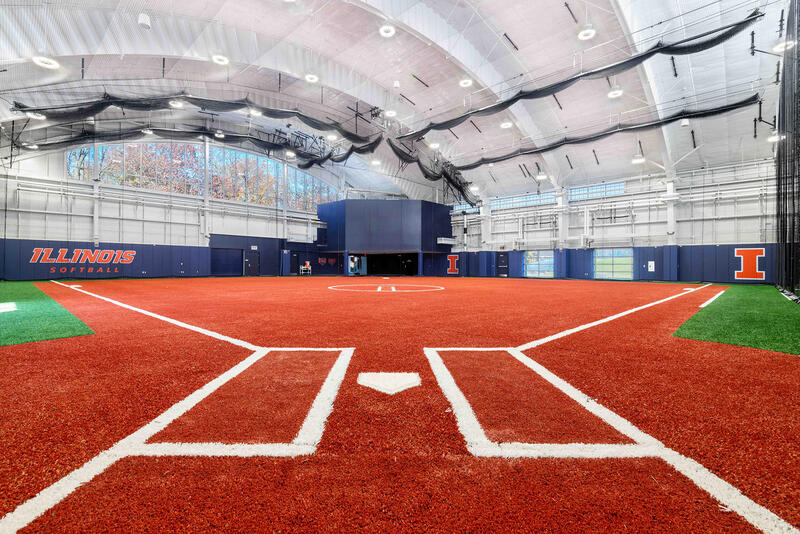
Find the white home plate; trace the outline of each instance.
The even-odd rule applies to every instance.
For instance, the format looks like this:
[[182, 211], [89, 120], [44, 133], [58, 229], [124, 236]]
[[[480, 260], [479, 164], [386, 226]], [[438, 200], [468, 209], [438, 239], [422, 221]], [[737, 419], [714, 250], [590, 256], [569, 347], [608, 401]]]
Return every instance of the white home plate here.
[[417, 373], [396, 373], [378, 372], [376, 373], [360, 373], [357, 379], [357, 383], [363, 386], [368, 387], [387, 394], [392, 395], [413, 387], [421, 385], [421, 379]]
[[441, 286], [410, 284], [403, 284], [385, 283], [381, 284], [371, 283], [365, 284], [346, 284], [329, 286], [328, 289], [339, 291], [370, 292], [395, 293], [419, 292], [440, 291], [446, 289]]

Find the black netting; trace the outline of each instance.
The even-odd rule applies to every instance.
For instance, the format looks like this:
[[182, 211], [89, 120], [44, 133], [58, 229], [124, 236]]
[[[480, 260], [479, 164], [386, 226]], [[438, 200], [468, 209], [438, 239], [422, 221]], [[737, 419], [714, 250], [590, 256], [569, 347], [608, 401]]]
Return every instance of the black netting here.
[[339, 122], [318, 120], [299, 111], [264, 107], [253, 103], [247, 99], [235, 100], [222, 100], [198, 97], [183, 94], [160, 96], [148, 98], [124, 98], [106, 94], [97, 101], [55, 106], [33, 107], [15, 101], [13, 111], [42, 113], [51, 121], [64, 122], [76, 121], [92, 117], [113, 106], [123, 110], [148, 111], [167, 110], [171, 108], [170, 102], [175, 100], [189, 103], [202, 109], [218, 112], [231, 112], [248, 109], [256, 111], [269, 118], [281, 120], [294, 117], [312, 128], [322, 131], [336, 131], [346, 139], [354, 143], [369, 143], [369, 137], [356, 134], [347, 130]]
[[489, 163], [495, 163], [521, 156], [540, 154], [568, 145], [585, 143], [599, 140], [615, 134], [626, 132], [639, 132], [659, 128], [682, 119], [695, 119], [713, 116], [743, 108], [755, 104], [759, 101], [759, 95], [755, 94], [746, 99], [730, 104], [707, 109], [693, 110], [682, 110], [661, 119], [637, 123], [622, 123], [598, 132], [578, 137], [566, 137], [548, 145], [526, 148], [521, 148], [511, 152], [491, 157], [483, 158], [467, 164], [456, 166], [461, 171], [474, 169]]
[[[778, 285], [800, 296], [800, 163], [797, 158], [800, 153], [800, 137], [797, 132], [800, 125], [800, 108], [798, 101], [800, 94], [800, 67], [796, 46], [784, 53], [783, 82], [781, 88], [778, 122], [779, 131], [786, 137], [779, 144], [776, 158], [777, 196], [777, 281]], [[798, 37], [798, 0], [791, 0], [786, 28], [786, 41], [796, 42]]]
[[421, 129], [402, 135], [397, 139], [419, 139], [431, 130], [443, 130], [452, 128], [475, 116], [483, 116], [495, 114], [508, 108], [520, 100], [538, 99], [554, 95], [583, 79], [595, 79], [609, 77], [634, 68], [653, 56], [660, 54], [671, 55], [686, 55], [706, 50], [726, 41], [742, 31], [763, 14], [756, 10], [747, 17], [738, 23], [723, 28], [719, 28], [672, 44], [658, 43], [650, 49], [613, 64], [577, 74], [569, 78], [532, 90], [520, 91], [513, 96], [498, 103], [474, 110], [448, 120], [436, 123], [432, 122]]

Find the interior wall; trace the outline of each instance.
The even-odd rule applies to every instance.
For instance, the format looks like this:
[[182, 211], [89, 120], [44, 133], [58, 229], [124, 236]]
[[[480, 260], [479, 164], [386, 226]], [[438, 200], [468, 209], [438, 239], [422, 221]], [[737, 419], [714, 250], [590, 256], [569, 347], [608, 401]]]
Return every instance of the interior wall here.
[[754, 243], [773, 243], [776, 238], [775, 218], [776, 202], [775, 169], [773, 160], [760, 160], [722, 167], [678, 173], [671, 187], [665, 175], [648, 175], [624, 180], [626, 194], [607, 198], [569, 202], [565, 195], [563, 207], [553, 204], [503, 210], [464, 215], [454, 211], [452, 215], [453, 233], [458, 242], [453, 251], [508, 250], [522, 250], [626, 246], [644, 247], [649, 246]]

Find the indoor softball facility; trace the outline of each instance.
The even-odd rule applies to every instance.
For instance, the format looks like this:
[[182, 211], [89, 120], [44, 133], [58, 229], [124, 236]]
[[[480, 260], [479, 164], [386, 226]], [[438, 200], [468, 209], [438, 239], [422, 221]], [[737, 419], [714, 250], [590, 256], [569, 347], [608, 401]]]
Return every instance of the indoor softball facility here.
[[0, 3], [0, 532], [216, 532], [401, 533], [600, 532], [797, 533], [800, 529], [800, 26], [800, 0], [27, 0]]

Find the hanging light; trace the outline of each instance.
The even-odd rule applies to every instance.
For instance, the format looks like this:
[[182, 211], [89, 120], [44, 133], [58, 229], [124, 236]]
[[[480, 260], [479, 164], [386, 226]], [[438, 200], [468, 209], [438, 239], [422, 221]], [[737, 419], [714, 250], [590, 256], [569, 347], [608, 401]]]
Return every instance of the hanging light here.
[[215, 138], [221, 139], [225, 138], [225, 135], [222, 130], [217, 130], [214, 134]]
[[30, 111], [26, 111], [25, 114], [28, 118], [36, 120], [46, 120], [47, 116], [41, 113]]
[[38, 150], [38, 148], [39, 148], [37, 144], [31, 144], [27, 145], [27, 148], [33, 150]]
[[146, 30], [151, 30], [151, 19], [147, 13], [141, 12], [143, 13], [139, 13], [137, 21], [139, 26]]
[[624, 94], [624, 90], [619, 85], [615, 85], [608, 91], [607, 96], [610, 99], [616, 99], [620, 97]]
[[596, 36], [596, 30], [593, 28], [592, 24], [587, 22], [581, 29], [578, 33], [577, 36], [579, 40], [584, 41], [590, 40]]
[[153, 130], [149, 128], [144, 128], [140, 131], [145, 135], [151, 135], [153, 134]]
[[440, 146], [440, 144], [436, 142], [433, 142], [428, 145], [430, 149], [435, 150], [439, 148]]
[[508, 129], [512, 128], [513, 124], [513, 123], [509, 121], [505, 121], [500, 124], [500, 128], [503, 129]]
[[772, 49], [774, 53], [779, 53], [779, 54], [792, 49], [795, 46], [796, 42], [792, 40], [788, 40], [786, 41], [780, 42], [774, 45]]
[[540, 181], [544, 181], [548, 179], [548, 176], [544, 173], [540, 173], [536, 175], [536, 180], [542, 182]]
[[377, 159], [373, 159], [371, 162], [371, 165], [376, 166], [380, 165], [381, 163], [381, 161]]
[[468, 88], [472, 86], [473, 84], [473, 80], [469, 78], [465, 78], [459, 81], [459, 86], [463, 88]]
[[309, 83], [316, 83], [319, 81], [319, 77], [315, 74], [311, 73], [305, 75], [305, 80]]
[[396, 32], [396, 28], [390, 24], [383, 24], [379, 29], [379, 33], [382, 37], [386, 38], [390, 38], [394, 36]]
[[260, 117], [262, 116], [262, 112], [259, 110], [254, 108], [250, 108], [249, 111], [250, 116], [253, 117]]
[[295, 158], [296, 155], [294, 151], [286, 149], [284, 153], [286, 158], [291, 159], [291, 158]]
[[33, 56], [31, 59], [33, 63], [40, 67], [47, 69], [52, 70], [58, 69], [60, 65], [58, 61], [52, 58], [45, 56]]
[[229, 58], [223, 55], [219, 54], [215, 54], [211, 56], [212, 62], [221, 66], [228, 65], [230, 61]]
[[682, 120], [681, 118], [680, 125], [682, 127], [689, 127], [690, 125], [690, 120], [687, 118], [683, 118]]
[[328, 134], [326, 137], [328, 141], [335, 141], [339, 138], [334, 134]]
[[479, 186], [475, 185], [471, 185], [469, 188], [471, 192], [476, 193], [480, 190]]
[[169, 102], [169, 106], [176, 109], [180, 109], [184, 107], [184, 103], [178, 100], [170, 100]]
[[386, 110], [385, 112], [384, 110], [384, 115], [389, 118], [392, 118], [397, 116], [397, 111], [395, 110]]
[[632, 158], [631, 163], [635, 165], [637, 165], [642, 164], [646, 162], [646, 159], [643, 154], [639, 153], [636, 153]]

